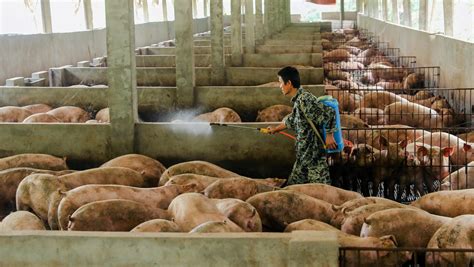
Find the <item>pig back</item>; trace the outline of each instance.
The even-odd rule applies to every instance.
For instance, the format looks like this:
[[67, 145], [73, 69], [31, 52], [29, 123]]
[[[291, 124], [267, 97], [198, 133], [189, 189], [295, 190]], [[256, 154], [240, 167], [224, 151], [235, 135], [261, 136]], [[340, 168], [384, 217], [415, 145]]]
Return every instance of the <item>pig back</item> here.
[[342, 189], [329, 185], [323, 184], [311, 183], [309, 184], [290, 185], [284, 188], [285, 189], [293, 191], [302, 193], [317, 199], [323, 200], [331, 204], [340, 205], [350, 200], [364, 197], [359, 193]]
[[83, 171], [80, 171], [65, 175], [59, 176], [60, 181], [69, 189], [75, 188], [87, 184], [116, 184], [132, 186], [141, 187], [145, 186], [145, 180], [141, 174], [133, 170], [128, 168], [118, 167], [102, 167], [100, 168], [96, 168]]
[[455, 217], [460, 215], [469, 214], [474, 214], [474, 189], [463, 189], [465, 190], [443, 191], [435, 192], [427, 194], [412, 203], [411, 205], [417, 207], [430, 213], [442, 216], [451, 217]]
[[188, 232], [197, 226], [205, 222], [212, 221], [225, 221], [233, 226], [238, 227], [238, 226], [220, 212], [217, 208], [214, 202], [203, 195], [198, 193], [186, 193], [180, 195], [173, 200], [168, 207], [168, 211], [171, 217], [180, 227], [183, 231]]
[[225, 178], [236, 177], [241, 176], [233, 172], [229, 171], [214, 164], [208, 162], [202, 161], [188, 161], [190, 162], [185, 162], [174, 165], [170, 167], [164, 171], [160, 178], [159, 185], [163, 185], [173, 176], [186, 173], [189, 173], [214, 177], [221, 178]]
[[139, 224], [152, 219], [168, 219], [168, 213], [164, 210], [150, 207], [144, 204], [133, 201], [120, 199], [112, 199], [108, 200], [92, 202], [81, 207], [72, 214], [69, 220], [68, 230], [79, 231], [129, 231]]
[[331, 206], [328, 202], [311, 197], [304, 194], [287, 190], [280, 190], [278, 191], [267, 192], [258, 194], [248, 199], [246, 201], [256, 208], [261, 218], [263, 225], [271, 229], [278, 231], [283, 231], [286, 226], [290, 223], [304, 219], [313, 219], [328, 223], [332, 217], [333, 213]]
[[431, 214], [422, 210], [399, 208], [389, 209], [376, 212], [368, 217], [362, 227], [360, 235], [362, 237], [380, 237], [386, 235], [391, 235], [395, 236], [399, 246], [402, 247], [426, 247], [432, 235], [445, 223], [449, 222], [451, 219], [447, 217], [444, 217]]
[[[432, 237], [428, 244], [428, 248], [455, 249], [474, 249], [474, 215], [463, 215], [452, 219], [451, 222], [447, 223], [440, 227]], [[456, 256], [451, 252], [440, 252], [435, 254], [428, 252], [426, 256], [427, 264], [435, 266], [468, 266], [474, 259], [474, 252], [456, 252]]]

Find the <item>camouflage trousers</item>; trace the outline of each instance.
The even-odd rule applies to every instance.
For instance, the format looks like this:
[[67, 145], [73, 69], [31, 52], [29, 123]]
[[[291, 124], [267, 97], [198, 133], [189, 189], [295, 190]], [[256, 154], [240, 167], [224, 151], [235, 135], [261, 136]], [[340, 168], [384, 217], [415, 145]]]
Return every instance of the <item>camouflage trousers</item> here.
[[318, 183], [331, 184], [329, 169], [326, 159], [326, 157], [322, 157], [315, 162], [302, 161], [297, 158], [295, 162], [291, 173], [288, 180], [288, 185], [296, 184], [313, 183]]

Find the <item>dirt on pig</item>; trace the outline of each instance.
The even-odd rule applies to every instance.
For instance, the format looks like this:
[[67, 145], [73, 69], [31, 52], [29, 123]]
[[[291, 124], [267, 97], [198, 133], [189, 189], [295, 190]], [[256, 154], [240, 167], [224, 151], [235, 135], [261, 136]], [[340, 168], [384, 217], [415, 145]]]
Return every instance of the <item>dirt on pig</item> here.
[[62, 170], [66, 170], [69, 168], [66, 164], [65, 158], [61, 158], [53, 156], [46, 154], [18, 154], [10, 157], [0, 158], [0, 170], [2, 170], [19, 167], [26, 167], [38, 169], [51, 170], [58, 171]]
[[352, 191], [346, 190], [329, 185], [323, 184], [311, 183], [309, 184], [292, 185], [284, 188], [284, 189], [299, 192], [318, 199], [323, 200], [329, 203], [336, 205], [341, 205], [346, 202], [350, 200], [364, 197], [360, 194]]
[[116, 199], [92, 202], [81, 207], [72, 214], [69, 220], [68, 230], [73, 231], [129, 231], [141, 223], [154, 219], [168, 219], [168, 214], [166, 210], [151, 207], [144, 204], [129, 200]]
[[334, 212], [331, 208], [331, 204], [327, 202], [313, 198], [304, 194], [287, 190], [278, 190], [280, 191], [267, 192], [258, 194], [248, 199], [246, 201], [256, 208], [260, 216], [263, 225], [267, 228], [276, 231], [283, 231], [286, 226], [290, 223], [304, 219], [314, 219], [329, 223], [330, 220]]
[[159, 185], [163, 185], [173, 176], [181, 174], [189, 173], [208, 176], [220, 178], [224, 178], [237, 177], [241, 176], [241, 175], [227, 170], [216, 165], [208, 162], [202, 161], [188, 161], [190, 162], [185, 162], [173, 165], [164, 171], [160, 178]]
[[265, 192], [272, 191], [276, 189], [275, 187], [271, 187], [260, 183], [256, 180], [242, 177], [237, 177], [235, 178], [231, 178], [219, 179], [214, 182], [207, 187], [204, 191], [204, 193], [207, 197], [220, 199], [227, 198], [234, 198], [246, 201], [250, 197], [259, 193]]

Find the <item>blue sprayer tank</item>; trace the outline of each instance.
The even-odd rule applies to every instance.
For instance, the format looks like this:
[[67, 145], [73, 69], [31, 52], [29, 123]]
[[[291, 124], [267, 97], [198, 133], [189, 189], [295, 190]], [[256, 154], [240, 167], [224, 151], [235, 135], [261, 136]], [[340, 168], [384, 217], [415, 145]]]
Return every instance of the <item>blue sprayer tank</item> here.
[[[319, 101], [325, 105], [330, 107], [333, 108], [336, 114], [336, 123], [337, 131], [333, 134], [337, 145], [337, 149], [327, 149], [327, 153], [338, 153], [342, 151], [344, 147], [344, 143], [343, 141], [341, 128], [340, 119], [340, 115], [338, 105], [339, 105], [337, 100], [328, 95], [326, 95], [318, 97], [318, 101]], [[322, 135], [323, 140], [326, 140], [326, 125], [322, 125], [322, 129], [323, 137]]]

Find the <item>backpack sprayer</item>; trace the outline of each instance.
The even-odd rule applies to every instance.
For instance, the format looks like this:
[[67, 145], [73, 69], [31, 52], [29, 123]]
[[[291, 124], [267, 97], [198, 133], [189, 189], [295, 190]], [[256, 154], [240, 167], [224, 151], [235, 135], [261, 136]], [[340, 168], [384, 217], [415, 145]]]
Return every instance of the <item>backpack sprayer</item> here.
[[[245, 129], [256, 130], [264, 134], [269, 134], [269, 132], [267, 128], [258, 128], [247, 126], [243, 126], [230, 124], [220, 123], [210, 123], [210, 126], [220, 126], [238, 128]], [[282, 131], [278, 132], [278, 133], [283, 135], [289, 138], [296, 140], [296, 138], [292, 135]]]
[[338, 101], [330, 96], [329, 95], [325, 95], [317, 98], [318, 101], [327, 106], [331, 108], [335, 111], [335, 121], [337, 130], [334, 132], [333, 136], [335, 140], [336, 144], [336, 149], [328, 149], [325, 144], [326, 136], [326, 125], [321, 125], [322, 136], [319, 132], [318, 129], [305, 113], [304, 110], [303, 103], [301, 103], [300, 109], [304, 115], [306, 119], [323, 145], [323, 147], [327, 153], [337, 153], [341, 152], [344, 148], [344, 140], [342, 136], [339, 108]]

